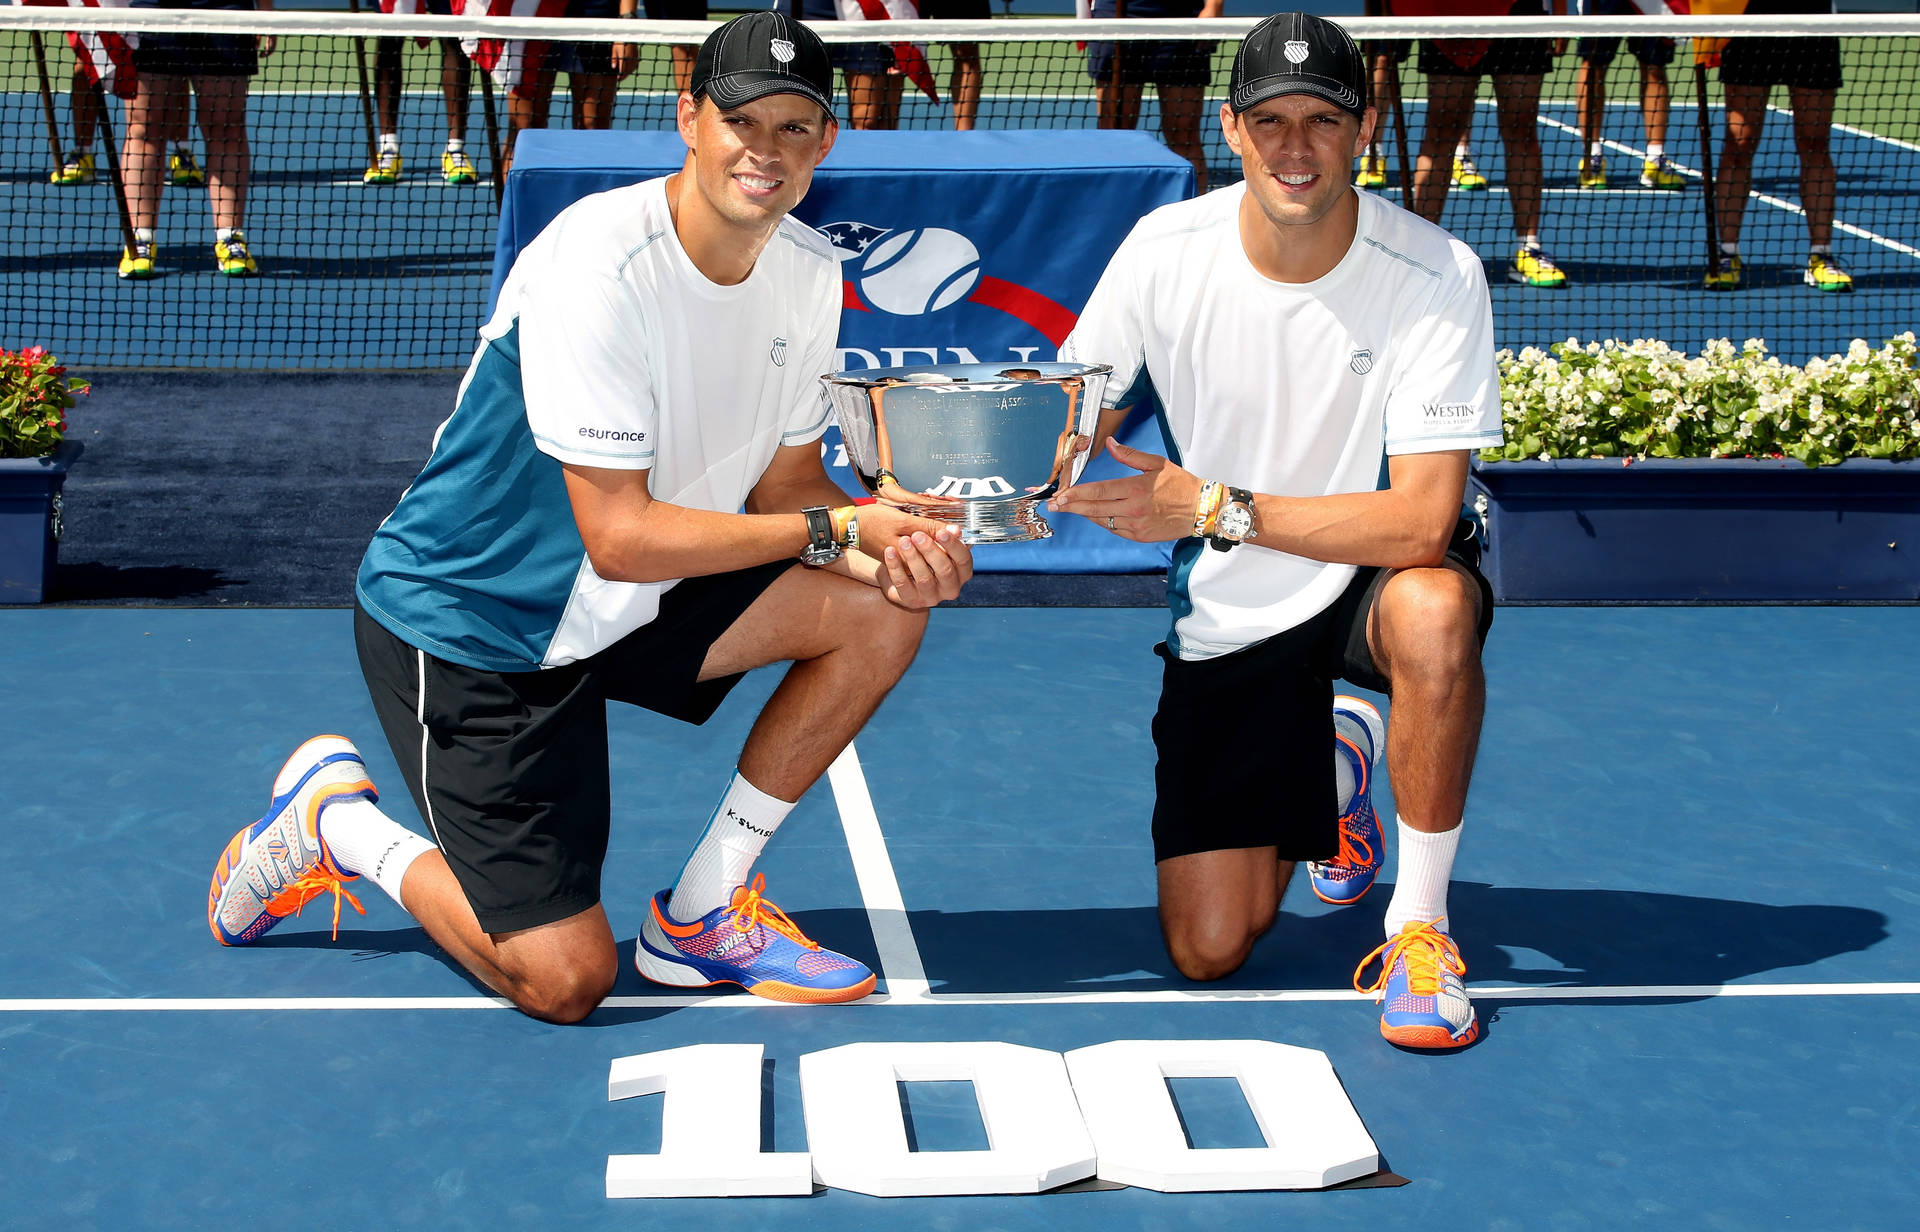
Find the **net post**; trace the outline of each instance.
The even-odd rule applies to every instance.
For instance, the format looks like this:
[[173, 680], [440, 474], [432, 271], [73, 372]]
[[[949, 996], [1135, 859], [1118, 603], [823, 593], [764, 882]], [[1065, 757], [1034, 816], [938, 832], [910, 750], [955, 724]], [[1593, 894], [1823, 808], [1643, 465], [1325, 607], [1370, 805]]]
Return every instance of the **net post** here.
[[489, 172], [497, 209], [502, 205], [504, 193], [504, 177], [503, 156], [492, 76], [489, 70], [470, 58], [471, 68], [478, 71], [482, 91], [483, 117], [487, 136], [490, 164]]
[[[356, 34], [352, 40], [358, 87], [359, 97], [366, 137], [368, 169], [376, 167], [379, 162], [375, 115], [370, 91], [368, 70], [366, 65], [364, 39]], [[359, 0], [349, 0], [349, 11], [355, 15], [361, 14]]]
[[1700, 142], [1706, 229], [1707, 255], [1707, 267], [1709, 275], [1717, 275], [1721, 268], [1718, 235], [1717, 200], [1710, 121], [1708, 110], [1707, 65], [1697, 51], [1694, 58], [1694, 70], [1697, 104], [1697, 123]]
[[118, 144], [112, 121], [106, 92], [98, 80], [88, 82], [98, 110], [98, 127], [103, 140], [103, 149], [115, 202], [120, 230], [125, 248], [131, 254], [136, 241], [118, 150]]
[[54, 172], [57, 176], [63, 165], [64, 152], [60, 138], [55, 104], [53, 98], [43, 42], [39, 30], [30, 30], [28, 34], [38, 79], [38, 88], [49, 142], [51, 147]]

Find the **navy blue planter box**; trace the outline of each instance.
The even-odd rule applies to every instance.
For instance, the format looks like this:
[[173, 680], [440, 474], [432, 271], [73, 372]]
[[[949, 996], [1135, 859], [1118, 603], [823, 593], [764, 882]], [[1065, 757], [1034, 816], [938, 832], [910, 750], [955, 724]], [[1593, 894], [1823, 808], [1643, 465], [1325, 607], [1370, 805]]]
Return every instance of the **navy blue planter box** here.
[[1486, 515], [1489, 541], [1484, 566], [1499, 601], [1521, 603], [1619, 602], [1624, 603], [1892, 602], [1920, 600], [1920, 463], [1852, 460], [1835, 467], [1809, 468], [1796, 461], [1729, 459], [1620, 461], [1619, 459], [1473, 463], [1468, 496]]
[[30, 459], [0, 459], [0, 604], [29, 604], [42, 602], [51, 586], [60, 526], [60, 495], [68, 470], [85, 448], [78, 441], [63, 441], [50, 456]]

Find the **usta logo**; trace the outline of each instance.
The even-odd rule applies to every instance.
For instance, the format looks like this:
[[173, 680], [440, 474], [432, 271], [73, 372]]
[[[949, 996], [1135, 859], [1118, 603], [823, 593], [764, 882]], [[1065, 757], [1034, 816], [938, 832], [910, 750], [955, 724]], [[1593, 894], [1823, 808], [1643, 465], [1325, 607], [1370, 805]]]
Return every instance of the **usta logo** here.
[[[1003, 312], [1023, 323], [1058, 349], [1076, 321], [1076, 313], [1034, 289], [986, 273], [979, 248], [961, 232], [937, 227], [890, 228], [856, 220], [827, 223], [818, 229], [831, 243], [843, 270], [843, 309], [853, 312], [878, 313], [899, 317], [927, 316], [970, 303]], [[885, 347], [876, 352], [853, 348], [842, 349], [842, 368], [853, 355], [868, 361], [863, 366], [898, 366], [916, 361], [907, 356], [923, 356], [929, 362], [941, 362], [943, 350], [956, 362], [980, 362], [967, 347]], [[1029, 360], [1042, 346], [1008, 348], [1017, 359]]]

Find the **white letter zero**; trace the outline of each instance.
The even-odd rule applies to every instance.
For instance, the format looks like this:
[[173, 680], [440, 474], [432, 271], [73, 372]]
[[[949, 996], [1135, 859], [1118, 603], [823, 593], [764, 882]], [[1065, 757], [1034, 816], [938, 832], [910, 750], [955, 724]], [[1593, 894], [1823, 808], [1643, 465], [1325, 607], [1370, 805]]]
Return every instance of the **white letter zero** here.
[[[852, 1044], [804, 1055], [799, 1063], [806, 1128], [816, 1180], [832, 1187], [880, 1196], [906, 1196], [1040, 1192], [1093, 1175], [1096, 1156], [1060, 1054], [1001, 1042], [879, 1042]], [[989, 1145], [986, 1151], [909, 1151], [901, 1112], [898, 1081], [972, 1081]]]
[[[1072, 1050], [1065, 1055], [1074, 1090], [1097, 1147], [1100, 1179], [1167, 1192], [1326, 1188], [1379, 1170], [1378, 1151], [1323, 1052], [1262, 1040], [1118, 1041]], [[1264, 1147], [1195, 1150], [1189, 1147], [1165, 1079], [1237, 1077], [1266, 1143]]]

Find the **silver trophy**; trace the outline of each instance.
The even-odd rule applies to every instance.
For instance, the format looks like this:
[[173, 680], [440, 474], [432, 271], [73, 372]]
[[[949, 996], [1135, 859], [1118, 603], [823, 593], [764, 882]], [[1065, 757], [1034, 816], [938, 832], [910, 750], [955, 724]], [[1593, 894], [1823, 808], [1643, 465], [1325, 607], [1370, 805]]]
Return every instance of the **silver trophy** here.
[[1017, 362], [1008, 364], [959, 364], [853, 370], [822, 376], [845, 442], [849, 464], [870, 494], [920, 515], [958, 525], [967, 544], [1013, 542], [1051, 537], [1052, 531], [1037, 511], [1044, 500], [1079, 478], [1097, 422], [1110, 365]]

